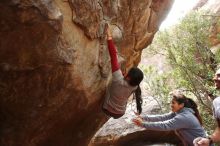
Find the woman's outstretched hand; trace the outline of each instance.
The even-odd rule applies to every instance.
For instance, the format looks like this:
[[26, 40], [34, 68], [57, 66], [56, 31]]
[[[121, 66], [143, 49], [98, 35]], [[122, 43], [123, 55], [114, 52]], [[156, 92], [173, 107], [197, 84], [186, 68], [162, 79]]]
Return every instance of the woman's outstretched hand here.
[[142, 119], [137, 117], [137, 118], [132, 119], [132, 122], [136, 125], [140, 127], [142, 127], [143, 120]]

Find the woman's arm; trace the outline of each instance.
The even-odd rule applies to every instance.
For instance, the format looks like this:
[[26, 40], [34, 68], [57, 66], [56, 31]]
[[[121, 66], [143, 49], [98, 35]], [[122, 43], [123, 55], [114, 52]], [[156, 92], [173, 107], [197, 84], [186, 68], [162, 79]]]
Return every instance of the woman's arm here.
[[109, 29], [108, 23], [107, 25], [106, 23], [106, 28], [107, 38], [108, 46], [109, 54], [111, 59], [112, 73], [118, 70], [119, 68], [118, 58], [117, 57], [117, 53], [114, 43], [112, 39], [112, 35]]
[[151, 115], [141, 116], [141, 118], [145, 121], [153, 122], [164, 121], [171, 119], [175, 116], [175, 113], [171, 112], [169, 113], [168, 113], [161, 115]]
[[165, 131], [174, 130], [183, 128], [187, 128], [188, 127], [188, 123], [185, 123], [187, 122], [183, 120], [185, 119], [180, 117], [182, 116], [175, 116], [175, 117], [169, 120], [164, 121], [160, 122], [145, 122], [139, 119], [133, 119], [134, 124], [136, 124], [138, 126], [143, 127], [150, 130]]
[[173, 130], [182, 129], [180, 128], [184, 128], [188, 127], [184, 124], [184, 121], [181, 121], [181, 120], [177, 118], [174, 118], [166, 121], [160, 122], [155, 122], [151, 123], [143, 122], [142, 125], [144, 128], [151, 130], [166, 131]]

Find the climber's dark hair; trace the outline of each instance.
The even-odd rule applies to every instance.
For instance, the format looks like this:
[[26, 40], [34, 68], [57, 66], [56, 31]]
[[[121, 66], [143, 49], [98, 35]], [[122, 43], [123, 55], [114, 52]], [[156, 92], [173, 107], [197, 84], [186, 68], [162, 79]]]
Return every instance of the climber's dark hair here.
[[187, 97], [184, 95], [180, 93], [176, 94], [172, 93], [170, 94], [172, 95], [174, 100], [179, 104], [182, 104], [183, 102], [184, 106], [185, 107], [190, 108], [194, 110], [195, 113], [194, 114], [198, 120], [201, 126], [203, 124], [202, 121], [202, 119], [200, 115], [198, 110], [197, 105], [192, 99]]
[[133, 96], [135, 96], [137, 109], [138, 113], [141, 114], [142, 110], [142, 102], [143, 102], [141, 94], [141, 89], [139, 85], [142, 80], [143, 80], [144, 76], [143, 72], [138, 68], [136, 67], [132, 67], [129, 71], [127, 75], [129, 78], [129, 79], [128, 83], [132, 86], [137, 86], [137, 88], [134, 92]]
[[144, 76], [142, 71], [138, 68], [136, 67], [132, 67], [129, 71], [127, 75], [129, 77], [129, 81], [128, 81], [131, 86], [135, 86], [139, 85], [141, 81], [142, 81]]

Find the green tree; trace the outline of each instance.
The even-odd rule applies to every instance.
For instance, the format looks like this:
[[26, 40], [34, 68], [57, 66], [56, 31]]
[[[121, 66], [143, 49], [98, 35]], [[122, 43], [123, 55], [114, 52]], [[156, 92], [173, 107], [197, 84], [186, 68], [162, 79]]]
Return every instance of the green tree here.
[[[160, 90], [157, 86], [157, 90], [151, 89], [155, 87], [154, 83], [150, 80], [147, 80], [148, 84], [153, 84], [148, 88], [152, 91], [154, 96], [160, 97], [166, 100], [167, 95], [167, 91], [162, 91], [165, 89], [171, 89], [180, 88], [184, 90], [186, 95], [198, 100], [203, 115], [210, 115], [211, 111], [211, 102], [209, 97], [214, 98], [215, 94], [215, 91], [212, 79], [213, 75], [220, 60], [220, 56], [216, 54], [215, 56], [210, 50], [209, 37], [209, 30], [211, 26], [211, 17], [205, 17], [206, 12], [202, 11], [196, 11], [189, 13], [186, 17], [182, 19], [180, 23], [171, 29], [158, 32], [155, 36], [155, 38], [151, 46], [145, 50], [151, 53], [165, 55], [168, 63], [171, 69], [168, 73], [164, 73], [162, 78], [161, 76], [158, 80], [167, 81], [162, 85]], [[210, 128], [210, 124], [213, 125], [210, 120], [204, 119], [206, 127]], [[169, 80], [165, 79], [169, 76]], [[150, 72], [146, 72], [147, 75]], [[172, 85], [169, 83], [173, 83]]]
[[145, 90], [148, 91], [148, 95], [151, 95], [157, 102], [160, 107], [162, 113], [165, 113], [169, 111], [170, 109], [170, 100], [169, 93], [172, 89], [171, 85], [169, 84], [169, 80], [168, 76], [170, 75], [168, 72], [164, 74], [159, 74], [157, 69], [155, 67], [151, 66], [146, 66], [144, 67], [142, 66], [144, 73], [145, 71], [144, 86]]

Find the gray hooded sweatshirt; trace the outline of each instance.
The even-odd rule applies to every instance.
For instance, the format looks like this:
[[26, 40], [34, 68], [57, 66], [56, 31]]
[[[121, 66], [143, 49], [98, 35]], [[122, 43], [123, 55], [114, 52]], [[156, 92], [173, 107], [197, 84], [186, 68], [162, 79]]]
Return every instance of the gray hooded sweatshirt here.
[[176, 113], [172, 112], [167, 114], [161, 115], [144, 116], [143, 119], [147, 121], [142, 124], [143, 127], [150, 130], [167, 131], [174, 130], [181, 139], [183, 141], [184, 145], [191, 146], [193, 146], [193, 140], [198, 137], [206, 137], [205, 132], [203, 128], [200, 124], [197, 118], [195, 117], [194, 112], [191, 108], [184, 108], [177, 112]]

